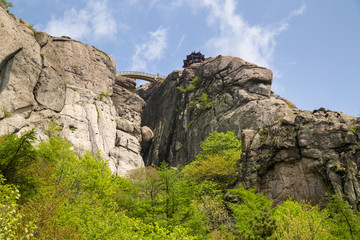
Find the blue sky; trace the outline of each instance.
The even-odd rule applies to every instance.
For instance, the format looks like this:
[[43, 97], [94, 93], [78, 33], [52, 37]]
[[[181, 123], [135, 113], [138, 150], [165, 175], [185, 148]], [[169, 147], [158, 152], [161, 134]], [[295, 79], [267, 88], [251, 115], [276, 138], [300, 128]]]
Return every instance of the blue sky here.
[[220, 54], [240, 57], [247, 61], [270, 68], [274, 73], [273, 89], [275, 93], [291, 100], [301, 109], [310, 110], [322, 107], [360, 117], [360, 0], [237, 0], [62, 0], [8, 0], [15, 5], [10, 11], [19, 17], [34, 25], [37, 30], [45, 31], [54, 36], [65, 35], [95, 46], [113, 56], [116, 62], [117, 70], [136, 70], [154, 73], [167, 74], [176, 69], [181, 69], [183, 58], [192, 51], [201, 51], [208, 57]]

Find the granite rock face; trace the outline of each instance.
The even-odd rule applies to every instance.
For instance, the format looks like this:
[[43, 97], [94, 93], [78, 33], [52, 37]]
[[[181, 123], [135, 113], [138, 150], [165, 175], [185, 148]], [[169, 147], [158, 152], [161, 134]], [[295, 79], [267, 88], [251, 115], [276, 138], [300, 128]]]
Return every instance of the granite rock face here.
[[359, 132], [360, 128], [360, 119], [337, 112], [321, 109], [313, 112], [303, 111], [295, 112], [288, 116], [281, 118], [275, 123], [262, 129], [254, 130], [242, 130], [243, 152], [241, 161], [242, 165], [240, 181], [247, 186], [255, 186], [261, 191], [267, 194], [278, 203], [290, 196], [296, 200], [304, 200], [315, 203], [324, 202], [324, 195], [328, 190], [346, 198], [353, 207], [359, 208], [360, 198], [359, 172], [360, 150]]
[[279, 117], [293, 112], [284, 101], [270, 97], [271, 91], [272, 71], [247, 62], [239, 58], [219, 56], [215, 58], [210, 58], [201, 64], [194, 64], [183, 71], [173, 71], [162, 84], [155, 82], [148, 86], [142, 87], [138, 92], [146, 101], [146, 106], [144, 110], [142, 119], [143, 125], [149, 126], [154, 132], [154, 142], [145, 154], [145, 160], [147, 164], [157, 164], [162, 161], [166, 161], [173, 165], [189, 163], [198, 152], [199, 145], [212, 131], [234, 131], [240, 138], [242, 129], [255, 129], [262, 128], [268, 123], [275, 122]]
[[[66, 37], [54, 37], [42, 32], [35, 33], [27, 27], [27, 23], [10, 14], [0, 6], [0, 135], [25, 131], [35, 127], [40, 139], [47, 138], [45, 132], [50, 121], [56, 122], [61, 128], [61, 134], [73, 143], [76, 151], [81, 155], [90, 150], [94, 155], [99, 151], [105, 159], [109, 160], [109, 164], [113, 172], [122, 175], [128, 170], [144, 166], [140, 153], [141, 135], [140, 116], [144, 102], [135, 92], [135, 85], [120, 86], [115, 82], [116, 74], [115, 62], [112, 57], [91, 46]], [[114, 106], [113, 96], [114, 90], [120, 94], [115, 97], [115, 101], [127, 103], [129, 98], [133, 107], [128, 108], [125, 104], [119, 106]]]
[[360, 198], [359, 172], [360, 150], [360, 119], [338, 112], [321, 109], [312, 112], [299, 110], [289, 99], [277, 98], [271, 95], [272, 71], [244, 61], [240, 58], [217, 56], [219, 57], [206, 59], [204, 63], [194, 64], [189, 68], [171, 73], [162, 84], [156, 82], [143, 87], [138, 92], [146, 101], [142, 122], [153, 130], [154, 138], [149, 148], [143, 149], [145, 163], [149, 165], [157, 165], [164, 160], [173, 166], [191, 162], [199, 151], [199, 145], [212, 131], [233, 131], [242, 141], [242, 156], [239, 162], [241, 167], [238, 171], [238, 183], [250, 187], [256, 186], [258, 190], [265, 193], [278, 203], [290, 197], [296, 200], [306, 200], [315, 204], [323, 202], [325, 192], [331, 191], [345, 197], [352, 206], [359, 208]]
[[0, 118], [4, 117], [4, 108], [8, 112], [21, 112], [31, 110], [37, 105], [33, 94], [33, 90], [39, 78], [40, 73], [42, 69], [42, 65], [40, 53], [40, 47], [35, 40], [34, 33], [22, 23], [14, 16], [6, 12], [6, 10], [0, 6], [0, 87], [1, 96], [0, 101]]
[[296, 200], [306, 200], [315, 203], [323, 203], [325, 192], [330, 191], [346, 198], [353, 207], [360, 209], [360, 119], [337, 112], [320, 109], [311, 112], [299, 110], [291, 100], [273, 96], [271, 92], [272, 71], [235, 57], [218, 56], [193, 65], [185, 70], [172, 72], [163, 82], [156, 81], [135, 90], [136, 81], [116, 75], [115, 59], [96, 48], [65, 37], [53, 37], [41, 32], [34, 33], [25, 22], [8, 13], [0, 3], [0, 134], [19, 133], [36, 127], [39, 139], [47, 138], [45, 132], [50, 121], [56, 122], [61, 128], [61, 134], [73, 143], [76, 151], [81, 154], [90, 151], [95, 154], [99, 151], [109, 164], [113, 172], [125, 176], [126, 171], [146, 165], [158, 165], [165, 160], [172, 166], [192, 162], [199, 151], [199, 144], [213, 131], [233, 131], [242, 141], [242, 156], [239, 160], [238, 183], [250, 187], [255, 186], [278, 203], [290, 197]]

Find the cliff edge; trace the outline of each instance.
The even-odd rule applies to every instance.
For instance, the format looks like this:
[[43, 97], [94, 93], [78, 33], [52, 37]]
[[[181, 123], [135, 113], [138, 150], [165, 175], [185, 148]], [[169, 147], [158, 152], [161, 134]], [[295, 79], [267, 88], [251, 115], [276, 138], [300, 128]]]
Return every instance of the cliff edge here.
[[47, 138], [46, 132], [49, 122], [55, 122], [60, 126], [62, 135], [72, 142], [76, 151], [80, 154], [90, 151], [94, 154], [100, 152], [109, 162], [111, 171], [122, 176], [129, 170], [148, 165], [156, 166], [165, 161], [174, 167], [191, 162], [199, 151], [199, 144], [213, 131], [233, 131], [242, 142], [242, 155], [237, 173], [237, 184], [243, 184], [247, 187], [255, 187], [278, 203], [288, 198], [310, 201], [315, 204], [323, 202], [325, 193], [329, 191], [345, 197], [354, 208], [360, 208], [359, 162], [360, 158], [360, 119], [339, 112], [322, 109], [311, 111], [300, 110], [288, 99], [276, 97], [271, 92], [272, 74], [270, 70], [245, 61], [237, 57], [221, 56], [207, 59], [203, 62], [194, 64], [185, 69], [172, 72], [163, 82], [155, 81], [135, 90], [136, 81], [116, 75], [116, 66], [112, 57], [94, 47], [66, 37], [52, 37], [45, 33], [32, 30], [29, 24], [7, 12], [4, 8], [0, 8], [0, 134], [19, 133], [36, 127], [39, 139]]
[[275, 97], [271, 92], [272, 72], [267, 69], [245, 61], [237, 57], [220, 56], [206, 59], [203, 63], [194, 64], [184, 70], [171, 73], [163, 83], [154, 83], [142, 87], [139, 92], [146, 102], [142, 122], [153, 130], [155, 135], [152, 145], [143, 151], [145, 163], [149, 165], [157, 165], [164, 160], [173, 166], [189, 163], [199, 151], [199, 145], [212, 131], [234, 131], [242, 142], [242, 155], [238, 172], [238, 184], [243, 184], [247, 187], [255, 187], [278, 203], [290, 197], [295, 200], [305, 200], [314, 203], [323, 203], [325, 192], [330, 191], [346, 198], [353, 207], [359, 207], [360, 194], [359, 181], [360, 137], [360, 119], [340, 112], [324, 110], [304, 111], [297, 108], [290, 100]]
[[50, 121], [57, 123], [61, 128], [61, 134], [73, 143], [76, 151], [80, 154], [90, 151], [95, 154], [99, 151], [104, 158], [109, 160], [109, 164], [113, 172], [122, 175], [128, 170], [144, 166], [140, 151], [140, 145], [142, 141], [141, 122], [141, 113], [144, 102], [135, 92], [135, 85], [123, 84], [133, 80], [116, 77], [116, 68], [114, 60], [111, 56], [99, 50], [94, 47], [66, 37], [52, 37], [45, 33], [32, 30], [29, 24], [9, 13], [0, 6], [0, 131], [0, 135], [22, 132], [35, 127], [40, 139], [46, 138], [46, 130]]

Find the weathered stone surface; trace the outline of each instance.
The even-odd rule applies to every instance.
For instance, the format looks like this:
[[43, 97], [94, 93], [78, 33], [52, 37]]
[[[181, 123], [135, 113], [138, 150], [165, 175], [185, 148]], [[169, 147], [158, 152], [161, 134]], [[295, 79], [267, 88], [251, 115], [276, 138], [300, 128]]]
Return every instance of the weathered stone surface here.
[[111, 95], [112, 93], [112, 87], [115, 80], [115, 69], [116, 71], [115, 63], [112, 57], [104, 53], [92, 46], [64, 37], [52, 37], [52, 41], [57, 53], [64, 63], [65, 76], [65, 80], [68, 84], [88, 89], [97, 94], [104, 93]]
[[199, 144], [213, 131], [234, 131], [241, 140], [243, 153], [239, 162], [238, 183], [250, 187], [254, 186], [274, 199], [277, 204], [289, 196], [296, 200], [305, 200], [317, 203], [324, 201], [324, 193], [329, 190], [346, 198], [353, 207], [360, 208], [360, 168], [360, 119], [337, 112], [320, 109], [311, 112], [299, 110], [290, 100], [271, 96], [272, 71], [235, 57], [223, 57], [209, 58], [201, 64], [194, 64], [189, 68], [171, 73], [164, 82], [152, 82], [135, 91], [135, 80], [116, 77], [114, 60], [108, 55], [93, 47], [65, 37], [57, 38], [39, 32], [35, 37], [33, 31], [26, 27], [27, 23], [18, 19], [0, 7], [0, 134], [19, 133], [36, 127], [39, 139], [47, 138], [45, 132], [49, 121], [54, 121], [62, 128], [61, 133], [73, 143], [76, 151], [81, 154], [90, 151], [95, 154], [98, 150], [108, 160], [113, 173], [125, 175], [128, 170], [145, 166], [139, 151], [141, 150], [148, 165], [156, 165], [165, 160], [172, 166], [191, 162], [199, 151]]
[[0, 84], [1, 88], [0, 95], [0, 117], [4, 117], [3, 109], [5, 108], [8, 112], [13, 113], [17, 111], [28, 107], [32, 108], [37, 105], [34, 99], [33, 93], [33, 89], [37, 82], [41, 71], [41, 66], [40, 47], [35, 40], [34, 33], [29, 29], [14, 16], [6, 12], [7, 11], [0, 6]]
[[114, 92], [111, 98], [114, 103], [117, 112], [120, 117], [126, 120], [128, 120], [136, 125], [140, 125], [141, 121], [141, 116], [145, 102], [138, 94], [125, 88], [118, 84], [118, 80], [114, 86]]
[[130, 91], [135, 92], [136, 88], [136, 80], [131, 78], [123, 77], [120, 75], [116, 75], [115, 81], [117, 85], [122, 87]]
[[143, 126], [142, 128], [141, 126], [142, 140], [141, 145], [143, 148], [147, 148], [151, 142], [151, 141], [154, 137], [154, 135], [152, 131], [149, 127], [145, 126]]
[[26, 119], [19, 115], [15, 115], [8, 117], [0, 121], [0, 136], [18, 131], [27, 125]]
[[45, 33], [39, 31], [36, 35], [37, 39], [41, 39], [41, 51], [40, 55], [42, 59], [42, 70], [40, 74], [40, 77], [34, 89], [35, 98], [39, 104], [43, 105], [55, 111], [60, 112], [64, 106], [66, 94], [65, 93], [66, 89], [66, 85], [64, 75], [64, 65], [63, 58], [58, 55], [55, 47], [51, 37]]
[[[26, 22], [17, 19], [0, 7], [0, 134], [19, 133], [36, 127], [37, 135], [40, 140], [46, 138], [45, 132], [48, 126], [49, 121], [55, 121], [61, 128], [61, 134], [73, 143], [75, 151], [81, 155], [90, 150], [94, 155], [99, 151], [105, 159], [109, 159], [109, 164], [113, 172], [123, 175], [128, 170], [144, 166], [140, 152], [141, 131], [140, 126], [140, 117], [144, 101], [133, 92], [130, 92], [122, 86], [116, 85], [118, 92], [127, 91], [123, 98], [119, 95], [117, 100], [123, 103], [125, 109], [117, 108], [119, 112], [124, 112], [126, 117], [118, 123], [119, 116], [111, 97], [115, 81], [115, 64], [112, 57], [89, 45], [78, 42], [67, 37], [56, 38], [41, 32], [36, 33], [36, 41], [33, 31], [26, 27]], [[140, 102], [126, 107], [126, 103]], [[117, 145], [118, 141], [127, 144]]]
[[[209, 58], [202, 64], [194, 64], [189, 68], [182, 71], [176, 71], [170, 74], [162, 84], [156, 82], [141, 88], [140, 93], [146, 100], [147, 105], [144, 109], [142, 125], [149, 126], [154, 132], [154, 142], [145, 156], [146, 164], [156, 164], [164, 159], [173, 165], [188, 163], [198, 153], [199, 143], [205, 139], [213, 130], [223, 131], [232, 130], [240, 137], [240, 129], [258, 129], [277, 121], [279, 117], [284, 116], [292, 112], [285, 102], [274, 98], [270, 98], [272, 77], [272, 71], [244, 61], [240, 58], [219, 56], [215, 58]], [[176, 150], [176, 143], [183, 145], [181, 149]], [[187, 90], [191, 84], [196, 87], [192, 90]]]
[[[290, 196], [296, 200], [305, 200], [314, 203], [324, 202], [325, 192], [330, 190], [346, 198], [353, 207], [359, 208], [360, 198], [359, 178], [360, 142], [359, 138], [350, 128], [360, 125], [360, 119], [337, 112], [320, 110], [313, 113], [302, 111], [295, 114], [295, 121], [290, 123], [282, 121], [261, 130], [251, 130], [256, 133], [249, 138], [249, 134], [243, 134], [242, 139], [247, 144], [243, 147], [242, 164], [240, 182], [249, 187], [254, 186], [274, 199], [276, 204]], [[243, 130], [244, 133], [250, 130]]]
[[243, 184], [247, 187], [254, 187], [269, 195], [277, 204], [290, 196], [296, 200], [305, 200], [314, 203], [324, 202], [324, 193], [329, 190], [345, 197], [352, 206], [359, 208], [360, 198], [359, 178], [360, 146], [360, 119], [337, 112], [320, 109], [312, 112], [299, 110], [289, 99], [270, 97], [272, 77], [271, 71], [246, 62], [238, 58], [221, 56], [208, 59], [203, 64], [193, 64], [190, 68], [170, 74], [162, 84], [156, 82], [142, 87], [138, 92], [146, 101], [142, 124], [150, 127], [154, 133], [154, 139], [143, 157], [147, 165], [156, 165], [165, 160], [173, 166], [190, 162], [199, 151], [198, 146], [212, 131], [234, 131], [242, 141], [243, 152], [240, 163], [238, 184]]
[[110, 155], [115, 161], [108, 162], [112, 171], [119, 175], [123, 176], [126, 175], [127, 171], [137, 168], [144, 167], [144, 163], [143, 163], [141, 155], [138, 153], [134, 153], [134, 152], [122, 147], [118, 147], [120, 148], [114, 148], [110, 153]]
[[121, 118], [117, 118], [116, 121], [116, 128], [125, 132], [132, 133], [134, 132], [135, 128], [135, 124], [128, 120]]

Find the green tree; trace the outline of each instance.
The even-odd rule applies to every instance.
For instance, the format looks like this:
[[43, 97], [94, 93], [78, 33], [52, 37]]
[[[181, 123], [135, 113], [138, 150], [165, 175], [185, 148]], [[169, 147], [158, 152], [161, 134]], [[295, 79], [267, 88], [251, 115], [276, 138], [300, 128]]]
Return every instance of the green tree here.
[[188, 229], [189, 233], [195, 236], [205, 236], [208, 231], [206, 217], [201, 212], [196, 202], [196, 186], [194, 186], [194, 182], [188, 181], [184, 179], [180, 171], [169, 168], [164, 162], [158, 169], [161, 185], [161, 192], [159, 196], [162, 209], [161, 209], [165, 216], [166, 221], [163, 226], [172, 229], [176, 226], [181, 226]]
[[250, 221], [250, 228], [252, 231], [252, 235], [248, 235], [244, 236], [244, 239], [255, 240], [271, 239], [275, 239], [273, 235], [277, 227], [276, 221], [273, 215], [271, 210], [265, 207], [258, 212], [259, 213], [253, 216], [253, 217]]
[[360, 239], [360, 217], [358, 212], [352, 209], [348, 203], [340, 197], [336, 195], [328, 194], [327, 197], [328, 203], [326, 209], [329, 214], [329, 220], [332, 226], [331, 229], [331, 233], [336, 236], [340, 239]]
[[282, 240], [297, 240], [320, 239], [324, 240], [329, 239], [334, 239], [334, 237], [331, 233], [331, 227], [328, 221], [329, 216], [327, 211], [321, 211], [320, 206], [312, 206], [306, 203], [300, 203], [290, 199], [275, 208], [274, 215], [277, 221], [278, 226], [276, 231], [274, 235], [277, 239]]
[[229, 206], [237, 223], [236, 226], [237, 232], [241, 239], [270, 239], [274, 232], [276, 228], [276, 223], [272, 213], [272, 201], [267, 198], [267, 197], [260, 193], [256, 193], [256, 189], [252, 189], [246, 190], [242, 185], [237, 189], [229, 190], [232, 195], [232, 198], [237, 199], [238, 203], [228, 203]]
[[129, 178], [132, 180], [133, 184], [137, 187], [136, 202], [132, 202], [136, 204], [133, 208], [135, 216], [140, 217], [146, 222], [156, 223], [154, 222], [161, 216], [157, 213], [161, 212], [161, 203], [159, 197], [161, 190], [161, 183], [159, 179], [159, 174], [156, 168], [150, 167], [146, 167], [133, 170], [128, 174]]
[[11, 134], [5, 135], [0, 137], [0, 173], [6, 178], [5, 183], [13, 184], [19, 186], [20, 194], [26, 196], [33, 195], [35, 190], [36, 183], [36, 179], [26, 174], [25, 168], [26, 169], [37, 161], [37, 155], [34, 147], [33, 146], [34, 140], [35, 142], [36, 133], [34, 129], [25, 132], [18, 137], [16, 134]]
[[35, 225], [34, 220], [26, 221], [24, 219], [24, 215], [19, 209], [18, 201], [20, 197], [20, 194], [18, 190], [14, 185], [10, 184], [4, 184], [5, 180], [1, 173], [0, 176], [0, 239], [32, 239], [34, 235]]
[[[220, 154], [226, 156], [231, 155], [231, 156], [235, 154], [241, 154], [241, 144], [239, 140], [237, 138], [234, 132], [228, 131], [226, 133], [214, 131], [214, 132], [210, 133], [209, 137], [207, 138], [202, 142], [200, 144], [201, 149], [200, 154], [197, 155], [197, 158], [201, 158], [207, 155], [216, 154]], [[237, 156], [240, 157], [239, 155]]]
[[66, 201], [69, 196], [69, 193], [65, 193], [58, 188], [42, 188], [40, 192], [35, 196], [22, 205], [21, 211], [24, 215], [24, 218], [28, 221], [32, 220], [36, 223], [36, 227], [33, 233], [35, 239], [39, 240], [56, 239], [80, 239], [82, 232], [69, 224], [62, 225], [58, 220], [59, 213], [60, 207]]
[[195, 200], [196, 205], [200, 212], [206, 219], [206, 224], [209, 231], [214, 231], [221, 230], [227, 226], [231, 225], [231, 218], [228, 211], [223, 198], [223, 192], [217, 188], [218, 184], [211, 181], [204, 181], [197, 184], [194, 189], [195, 193], [194, 202]]
[[[189, 214], [183, 212], [181, 213], [184, 207], [187, 208], [191, 203], [192, 195], [192, 186], [185, 181], [182, 177], [180, 172], [172, 169], [167, 166], [168, 165], [163, 163], [158, 169], [159, 177], [160, 184], [162, 191], [161, 197], [163, 202], [164, 210], [167, 219], [173, 219], [179, 222], [185, 220], [182, 218]], [[183, 214], [183, 217], [179, 216]], [[175, 225], [175, 222], [171, 223]]]
[[234, 133], [229, 131], [226, 133], [220, 133], [215, 131], [208, 136], [200, 145], [201, 149], [200, 153], [196, 156], [196, 160], [185, 166], [183, 172], [188, 178], [200, 181], [209, 180], [217, 182], [222, 189], [236, 180], [237, 162], [241, 156], [241, 144]]
[[1, 3], [3, 3], [6, 9], [7, 9], [14, 6], [13, 5], [12, 3], [5, 0], [1, 0]]

